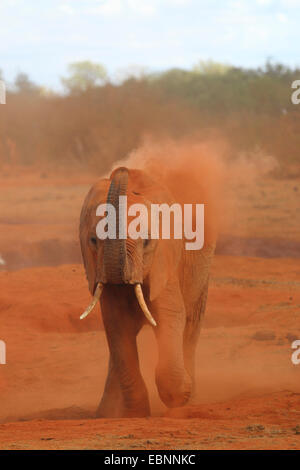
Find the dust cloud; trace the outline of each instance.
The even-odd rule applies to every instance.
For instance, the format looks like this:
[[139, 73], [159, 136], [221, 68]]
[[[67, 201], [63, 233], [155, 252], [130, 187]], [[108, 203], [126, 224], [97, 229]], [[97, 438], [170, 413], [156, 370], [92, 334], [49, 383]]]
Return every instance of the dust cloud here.
[[169, 189], [175, 201], [181, 204], [205, 204], [205, 237], [207, 242], [214, 242], [220, 233], [227, 232], [234, 234], [234, 225], [238, 216], [238, 203], [241, 191], [246, 185], [249, 192], [256, 190], [256, 184], [258, 179], [267, 175], [277, 168], [277, 162], [275, 158], [265, 154], [258, 149], [251, 153], [243, 153], [233, 157], [233, 152], [229, 143], [220, 137], [213, 140], [199, 139], [193, 137], [183, 138], [178, 140], [166, 139], [158, 141], [148, 136], [139, 148], [132, 152], [126, 160], [115, 164], [114, 168], [121, 165], [137, 169], [145, 170], [153, 179]]

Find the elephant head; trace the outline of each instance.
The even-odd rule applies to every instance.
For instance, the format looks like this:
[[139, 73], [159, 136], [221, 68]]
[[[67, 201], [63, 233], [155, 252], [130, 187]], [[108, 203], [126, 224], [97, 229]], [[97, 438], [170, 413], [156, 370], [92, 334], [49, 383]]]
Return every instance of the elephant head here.
[[[128, 207], [135, 203], [142, 203], [149, 208], [152, 203], [158, 204], [166, 203], [171, 205], [174, 201], [166, 189], [160, 186], [142, 171], [120, 167], [113, 172], [110, 178], [102, 180], [93, 186], [87, 196], [82, 209], [80, 221], [80, 236], [81, 248], [90, 291], [94, 297], [83, 317], [91, 311], [101, 296], [101, 310], [110, 352], [109, 372], [103, 397], [98, 410], [98, 416], [111, 416], [115, 407], [112, 401], [119, 402], [124, 416], [143, 416], [149, 414], [149, 404], [146, 388], [140, 373], [136, 345], [136, 335], [148, 318], [154, 328], [158, 342], [159, 360], [156, 372], [156, 381], [161, 398], [167, 406], [180, 406], [187, 402], [191, 391], [191, 379], [185, 368], [182, 348], [185, 323], [185, 307], [180, 285], [180, 265], [183, 244], [182, 240], [170, 239], [132, 239], [128, 236], [123, 239], [119, 237], [119, 225], [121, 214], [118, 197], [127, 195]], [[115, 208], [116, 218], [116, 238], [100, 240], [97, 236], [96, 229], [99, 218], [96, 214], [97, 207], [105, 202], [111, 204]]]

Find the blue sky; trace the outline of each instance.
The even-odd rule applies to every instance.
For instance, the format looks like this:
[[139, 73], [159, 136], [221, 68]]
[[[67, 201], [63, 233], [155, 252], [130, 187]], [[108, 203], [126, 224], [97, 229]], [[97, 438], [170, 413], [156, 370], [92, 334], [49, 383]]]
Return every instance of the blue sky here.
[[300, 0], [92, 0], [0, 0], [0, 66], [7, 81], [11, 81], [18, 71], [25, 71], [35, 82], [58, 89], [60, 76], [65, 75], [68, 63], [87, 59], [105, 64], [112, 77], [120, 77], [127, 66], [142, 66], [154, 71], [174, 67], [190, 68], [200, 60], [210, 59], [241, 66], [255, 66], [263, 64], [268, 57], [292, 65], [300, 65], [299, 50]]

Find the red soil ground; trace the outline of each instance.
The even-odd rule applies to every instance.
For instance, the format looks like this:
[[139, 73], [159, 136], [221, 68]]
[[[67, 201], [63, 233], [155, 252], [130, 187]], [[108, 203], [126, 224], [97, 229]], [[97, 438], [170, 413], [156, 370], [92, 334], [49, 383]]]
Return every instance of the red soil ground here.
[[[0, 274], [0, 337], [7, 345], [7, 364], [0, 367], [0, 449], [300, 449], [300, 367], [291, 363], [291, 341], [300, 338], [300, 258], [265, 258], [217, 255], [214, 261], [206, 315], [197, 353], [198, 361], [198, 394], [195, 406], [168, 411], [159, 399], [154, 383], [155, 345], [150, 328], [145, 328], [139, 338], [142, 371], [150, 393], [152, 417], [147, 419], [127, 419], [101, 420], [92, 418], [104, 386], [108, 354], [99, 309], [83, 322], [78, 319], [90, 298], [81, 263], [54, 266], [49, 253], [49, 263], [43, 258], [42, 266], [12, 270], [8, 263]], [[24, 174], [22, 181], [9, 175], [1, 178], [2, 189], [0, 203], [0, 255], [12, 249], [22, 257], [25, 241], [31, 244], [33, 250], [37, 243], [49, 239], [76, 241], [78, 212], [92, 177], [68, 178], [68, 184], [63, 180]], [[286, 240], [297, 240], [297, 215], [299, 221], [299, 200], [295, 188], [300, 188], [300, 180], [266, 180], [257, 183], [254, 193], [246, 188], [238, 203], [244, 208], [234, 233], [243, 236], [281, 236], [284, 228]], [[284, 194], [290, 211], [287, 215], [280, 195]], [[258, 191], [264, 191], [266, 203], [262, 204]], [[29, 259], [23, 256], [24, 267]]]

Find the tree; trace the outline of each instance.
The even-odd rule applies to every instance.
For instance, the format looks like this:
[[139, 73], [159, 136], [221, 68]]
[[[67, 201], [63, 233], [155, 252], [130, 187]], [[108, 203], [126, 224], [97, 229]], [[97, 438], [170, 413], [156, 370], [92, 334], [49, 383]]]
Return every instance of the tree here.
[[16, 77], [14, 83], [17, 92], [20, 93], [28, 94], [39, 93], [40, 89], [35, 83], [31, 81], [26, 73], [24, 73], [20, 72]]
[[118, 83], [122, 83], [130, 79], [141, 80], [145, 79], [147, 77], [148, 71], [147, 67], [138, 65], [129, 65], [131, 66], [120, 68], [118, 69], [115, 74], [115, 78]]
[[107, 74], [106, 70], [104, 66], [100, 64], [94, 63], [90, 61], [82, 61], [80, 62], [76, 62], [69, 64], [68, 68], [69, 76], [61, 79], [62, 83], [67, 90], [71, 93], [79, 93], [84, 92], [90, 89], [101, 85], [105, 82], [107, 78]]
[[211, 60], [203, 61], [205, 60], [200, 60], [199, 63], [194, 66], [193, 71], [200, 74], [209, 75], [225, 75], [232, 68], [230, 65], [213, 61]]

